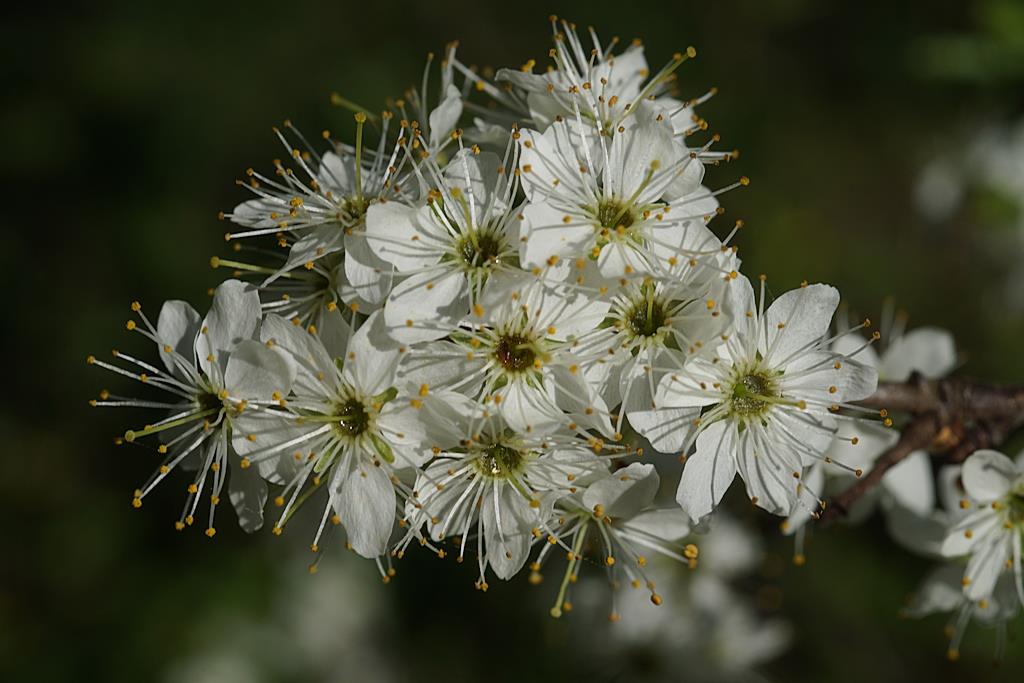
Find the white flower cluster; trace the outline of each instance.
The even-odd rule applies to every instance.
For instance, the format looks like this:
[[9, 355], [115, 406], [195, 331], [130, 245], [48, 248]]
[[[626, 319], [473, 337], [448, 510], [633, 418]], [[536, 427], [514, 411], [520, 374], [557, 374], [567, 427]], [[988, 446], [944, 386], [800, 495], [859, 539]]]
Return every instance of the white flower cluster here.
[[[591, 30], [589, 46], [571, 24], [554, 20], [553, 66], [535, 75], [532, 62], [487, 80], [458, 60], [451, 45], [442, 60], [439, 97], [429, 98], [430, 78], [380, 116], [358, 110], [354, 145], [338, 143], [325, 131], [326, 151], [318, 150], [289, 123], [276, 132], [289, 156], [266, 175], [250, 169], [242, 184], [254, 196], [223, 216], [238, 226], [225, 236], [237, 255], [211, 261], [235, 274], [217, 288], [205, 318], [182, 301], [167, 301], [154, 323], [136, 302], [129, 327], [157, 344], [161, 360], [152, 363], [115, 351], [116, 363], [90, 362], [163, 391], [163, 398], [136, 399], [103, 393], [95, 405], [152, 408], [159, 418], [122, 438], [136, 444], [152, 434], [164, 462], [132, 498], [136, 507], [177, 468], [192, 471], [177, 529], [193, 525], [202, 507], [210, 537], [224, 487], [244, 530], [259, 530], [272, 495], [273, 531], [279, 534], [302, 506], [317, 506], [320, 522], [309, 532], [315, 553], [338, 526], [355, 552], [376, 561], [386, 581], [410, 545], [477, 560], [481, 590], [491, 575], [506, 580], [527, 567], [535, 583], [547, 558], [562, 554], [568, 561], [552, 614], [560, 615], [586, 555], [662, 602], [645, 567], [652, 553], [695, 565], [699, 550], [686, 539], [709, 518], [738, 474], [752, 503], [798, 527], [823, 509], [824, 475], [840, 469], [856, 477], [887, 442], [891, 419], [853, 404], [875, 392], [881, 365], [859, 323], [829, 335], [840, 294], [831, 285], [807, 284], [767, 302], [765, 276], [747, 280], [732, 242], [741, 222], [717, 235], [710, 227], [721, 192], [748, 184], [746, 177], [713, 191], [704, 186], [704, 168], [736, 157], [719, 151], [694, 105], [674, 97], [676, 69], [695, 54], [691, 47], [652, 75], [640, 44], [603, 46]], [[947, 545], [975, 554], [967, 573], [978, 599], [998, 578], [992, 569], [1013, 555], [1019, 584], [1020, 535], [999, 535], [1003, 518], [1019, 525], [1021, 486], [1006, 461], [979, 453], [986, 466], [964, 466], [969, 496], [986, 509], [960, 523], [971, 534]], [[642, 452], [640, 442], [685, 461], [674, 505], [662, 506], [655, 497], [673, 459]], [[914, 482], [897, 490], [896, 502], [913, 506]], [[864, 440], [884, 444], [871, 454], [855, 455]]]

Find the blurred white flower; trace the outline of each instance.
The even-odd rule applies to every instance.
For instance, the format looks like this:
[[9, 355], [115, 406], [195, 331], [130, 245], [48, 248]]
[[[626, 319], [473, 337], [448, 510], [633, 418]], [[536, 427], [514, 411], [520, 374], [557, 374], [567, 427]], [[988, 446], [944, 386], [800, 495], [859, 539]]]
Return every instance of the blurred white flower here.
[[271, 683], [282, 680], [301, 680], [319, 683], [341, 683], [355, 679], [372, 683], [386, 683], [403, 680], [388, 649], [388, 615], [393, 608], [388, 592], [359, 565], [349, 562], [325, 561], [316, 578], [303, 574], [286, 574], [278, 581], [270, 598], [270, 610], [258, 618], [243, 612], [213, 613], [192, 627], [200, 645], [196, 651], [182, 654], [162, 678], [168, 683]]
[[[877, 370], [879, 381], [904, 382], [916, 371], [929, 380], [939, 379], [950, 373], [957, 365], [957, 355], [952, 334], [945, 330], [931, 327], [920, 327], [906, 333], [904, 317], [892, 313], [891, 306], [887, 306], [882, 319], [881, 354], [873, 346], [865, 346], [865, 340], [857, 335], [846, 335], [835, 340], [832, 347], [837, 353], [850, 354], [857, 353], [858, 361]], [[928, 452], [920, 450], [912, 453], [886, 473], [879, 486], [861, 499], [847, 517], [848, 521], [860, 521], [870, 515], [880, 500], [886, 512], [909, 512], [918, 517], [927, 516], [935, 508], [934, 476]], [[866, 423], [861, 426], [856, 443], [843, 439], [835, 439], [825, 454], [831, 462], [819, 462], [811, 466], [805, 474], [807, 485], [813, 490], [839, 491], [851, 485], [855, 478], [849, 469], [868, 471], [880, 455], [898, 440], [898, 432], [880, 424]], [[797, 508], [781, 526], [786, 534], [798, 533], [796, 561], [802, 561], [802, 529], [812, 515], [806, 508]]]
[[959, 658], [959, 649], [968, 628], [972, 621], [997, 630], [996, 657], [997, 661], [1002, 657], [1007, 637], [1007, 624], [1020, 613], [1021, 607], [1011, 576], [1004, 573], [994, 586], [990, 596], [974, 602], [964, 595], [961, 579], [962, 570], [959, 564], [943, 564], [929, 573], [901, 613], [906, 617], [919, 618], [938, 613], [950, 613], [951, 617], [947, 629], [950, 641], [946, 656], [953, 661]]
[[950, 527], [940, 550], [945, 557], [969, 557], [962, 579], [963, 594], [972, 601], [991, 600], [997, 581], [1003, 573], [1012, 572], [1019, 600], [1024, 606], [1024, 585], [1022, 581], [1022, 538], [1024, 534], [1024, 453], [1016, 463], [1002, 453], [990, 450], [979, 450], [966, 459], [961, 470], [961, 481], [967, 497], [960, 503], [960, 507], [970, 511]]
[[567, 563], [551, 614], [557, 618], [570, 609], [569, 590], [576, 581], [584, 560], [582, 552], [588, 539], [598, 550], [594, 559], [606, 566], [613, 593], [613, 603], [610, 620], [619, 619], [614, 603], [615, 595], [624, 578], [635, 588], [646, 588], [655, 606], [662, 602], [655, 583], [645, 570], [649, 555], [673, 559], [691, 567], [696, 567], [698, 550], [696, 545], [681, 542], [691, 531], [685, 512], [677, 507], [659, 508], [654, 504], [661, 480], [653, 464], [634, 463], [590, 481], [576, 479], [569, 495], [561, 497], [556, 504], [551, 520], [541, 526], [536, 535], [541, 548], [531, 566], [530, 582], [536, 585], [542, 582], [541, 569], [551, 553], [567, 551]]

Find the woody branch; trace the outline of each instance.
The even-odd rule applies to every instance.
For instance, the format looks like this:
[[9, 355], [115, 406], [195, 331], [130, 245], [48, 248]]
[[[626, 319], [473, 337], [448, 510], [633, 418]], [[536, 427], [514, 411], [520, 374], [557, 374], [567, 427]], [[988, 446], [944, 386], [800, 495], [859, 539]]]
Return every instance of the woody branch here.
[[900, 439], [880, 455], [873, 468], [846, 490], [828, 501], [820, 519], [827, 523], [843, 518], [857, 501], [877, 485], [888, 470], [917, 450], [927, 450], [942, 464], [960, 463], [977, 449], [998, 447], [1016, 431], [1024, 426], [1024, 387], [1002, 387], [959, 377], [930, 381], [915, 372], [906, 382], [881, 382], [875, 394], [859, 404], [896, 416], [906, 416], [906, 421], [900, 429]]

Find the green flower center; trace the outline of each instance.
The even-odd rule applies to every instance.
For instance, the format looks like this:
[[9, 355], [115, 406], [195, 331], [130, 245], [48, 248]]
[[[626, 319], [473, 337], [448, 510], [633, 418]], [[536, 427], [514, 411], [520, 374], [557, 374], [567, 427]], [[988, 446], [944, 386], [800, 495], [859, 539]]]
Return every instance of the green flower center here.
[[634, 224], [636, 217], [631, 209], [619, 201], [615, 200], [605, 200], [598, 204], [596, 215], [597, 221], [600, 227], [609, 230], [615, 230], [620, 227], [626, 229], [630, 228]]
[[734, 413], [743, 416], [762, 414], [770, 404], [764, 399], [776, 395], [770, 379], [765, 373], [755, 372], [741, 375], [733, 384], [730, 399], [730, 405]]
[[655, 337], [666, 324], [667, 315], [664, 306], [660, 300], [651, 298], [650, 300], [637, 302], [625, 317], [626, 326], [634, 336], [649, 337]]
[[337, 215], [338, 219], [346, 229], [359, 222], [363, 219], [366, 214], [371, 203], [371, 201], [365, 197], [360, 197], [354, 196], [343, 199], [338, 206]]
[[536, 354], [528, 338], [520, 335], [505, 335], [500, 338], [494, 352], [494, 357], [505, 370], [512, 372], [521, 372], [532, 367], [536, 359]]
[[352, 398], [336, 406], [334, 416], [339, 419], [332, 423], [334, 430], [343, 437], [354, 438], [362, 434], [369, 428], [370, 416], [362, 402]]
[[481, 449], [474, 463], [479, 473], [486, 477], [507, 479], [521, 472], [526, 459], [523, 453], [518, 449], [502, 444], [492, 444]]
[[224, 405], [224, 401], [215, 392], [207, 391], [196, 396], [195, 400], [198, 411], [204, 411], [214, 409], [221, 409]]
[[457, 255], [468, 268], [484, 268], [497, 263], [503, 250], [502, 242], [495, 233], [487, 232], [464, 236], [456, 246]]

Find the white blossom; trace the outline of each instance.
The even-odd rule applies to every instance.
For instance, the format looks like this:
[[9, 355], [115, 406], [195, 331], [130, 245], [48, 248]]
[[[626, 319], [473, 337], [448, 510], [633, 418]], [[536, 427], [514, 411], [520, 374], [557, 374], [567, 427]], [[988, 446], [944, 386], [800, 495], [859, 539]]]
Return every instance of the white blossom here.
[[945, 557], [968, 557], [962, 580], [963, 594], [971, 600], [977, 601], [990, 599], [1001, 574], [1011, 571], [1019, 600], [1024, 606], [1024, 585], [1022, 581], [1022, 538], [1024, 534], [1024, 454], [1015, 462], [1003, 454], [992, 450], [979, 450], [965, 460], [961, 472], [961, 479], [966, 498], [961, 501], [960, 507], [970, 511], [949, 527], [941, 549]]
[[390, 112], [381, 117], [382, 132], [375, 150], [366, 149], [363, 138], [367, 114], [360, 112], [355, 115], [357, 126], [355, 146], [332, 143], [332, 149], [320, 155], [288, 121], [285, 127], [298, 138], [304, 149], [293, 147], [278, 128], [275, 132], [299, 170], [295, 171], [276, 159], [274, 178], [251, 169], [247, 170], [248, 181], [238, 183], [258, 197], [242, 203], [223, 216], [247, 229], [225, 234], [225, 240], [271, 235], [277, 238], [279, 245], [290, 250], [284, 264], [267, 278], [268, 283], [290, 271], [301, 268], [312, 270], [318, 261], [329, 258], [332, 262], [322, 269], [328, 274], [342, 259], [347, 286], [341, 290], [352, 297], [350, 303], [374, 306], [382, 302], [391, 286], [390, 265], [374, 256], [365, 239], [365, 219], [368, 208], [379, 201], [406, 196], [408, 191], [403, 182], [404, 150], [398, 142], [388, 152]]
[[206, 535], [215, 535], [214, 515], [225, 483], [242, 527], [251, 532], [262, 526], [267, 489], [263, 481], [240, 460], [231, 446], [233, 424], [243, 415], [252, 413], [271, 403], [273, 396], [288, 393], [295, 375], [294, 366], [253, 339], [260, 321], [260, 303], [255, 289], [237, 280], [227, 280], [216, 289], [209, 313], [203, 318], [184, 301], [169, 301], [162, 307], [156, 327], [152, 325], [137, 302], [131, 306], [143, 322], [143, 328], [129, 320], [127, 329], [137, 331], [159, 345], [163, 369], [116, 350], [113, 357], [134, 366], [131, 370], [90, 357], [89, 362], [161, 390], [169, 396], [163, 400], [146, 400], [118, 397], [104, 391], [96, 406], [139, 407], [163, 411], [168, 415], [140, 429], [126, 431], [123, 440], [130, 443], [159, 432], [163, 441], [156, 449], [165, 459], [146, 483], [134, 492], [133, 505], [141, 507], [143, 499], [178, 466], [196, 470], [182, 513], [176, 525], [179, 530], [192, 523], [203, 495], [209, 492], [209, 520]]
[[420, 538], [423, 526], [429, 539], [438, 544], [450, 536], [459, 540], [458, 558], [464, 557], [472, 531], [476, 536], [476, 553], [479, 569], [478, 587], [487, 590], [486, 571], [489, 567], [498, 577], [506, 580], [518, 572], [526, 560], [532, 542], [548, 524], [554, 502], [607, 469], [607, 463], [594, 452], [602, 446], [565, 431], [554, 431], [542, 437], [515, 431], [502, 417], [478, 408], [472, 401], [457, 395], [437, 394], [423, 405], [436, 439], [431, 462], [420, 472], [407, 503], [406, 522], [410, 529], [399, 549], [403, 550], [413, 538]]
[[389, 295], [384, 310], [384, 317], [394, 337], [409, 342], [439, 339], [451, 332], [474, 309], [479, 309], [484, 290], [496, 272], [516, 272], [518, 268], [519, 235], [516, 199], [518, 183], [506, 173], [506, 161], [491, 153], [462, 149], [443, 170], [430, 158], [416, 165], [416, 173], [430, 189], [424, 206], [408, 205], [398, 202], [386, 202], [370, 207], [367, 218], [367, 236], [371, 249], [382, 259], [394, 265], [396, 272], [405, 277]]
[[550, 284], [541, 279], [527, 277], [506, 279], [489, 287], [478, 311], [483, 316], [469, 321], [443, 340], [426, 344], [403, 365], [403, 376], [407, 382], [457, 391], [491, 405], [517, 431], [530, 433], [562, 428], [573, 430], [596, 429], [607, 436], [612, 433], [609, 408], [586, 379], [582, 370], [595, 356], [605, 352], [605, 348], [590, 348], [580, 343], [583, 332], [596, 328], [606, 315], [610, 304], [564, 287]]
[[774, 514], [788, 515], [801, 498], [803, 469], [821, 458], [835, 436], [853, 439], [857, 436], [841, 432], [851, 421], [836, 413], [845, 402], [864, 398], [875, 390], [876, 372], [846, 356], [830, 351], [825, 335], [838, 302], [838, 291], [827, 285], [809, 285], [785, 294], [764, 310], [764, 279], [759, 306], [748, 280], [741, 277], [729, 284], [729, 304], [735, 327], [714, 358], [693, 360], [683, 371], [663, 377], [656, 399], [665, 419], [642, 432], [659, 451], [687, 453], [693, 443], [697, 449], [686, 461], [676, 498], [695, 522], [711, 513], [737, 473], [743, 478], [752, 502]]
[[424, 460], [422, 427], [415, 415], [418, 398], [399, 395], [394, 383], [400, 352], [390, 344], [380, 324], [380, 313], [375, 313], [352, 334], [336, 312], [336, 323], [315, 334], [274, 315], [267, 316], [260, 333], [265, 345], [298, 367], [292, 396], [279, 398], [279, 409], [256, 415], [239, 425], [235, 435], [235, 448], [270, 480], [285, 485], [275, 502], [283, 509], [274, 530], [279, 533], [305, 495], [324, 485], [328, 496], [312, 546], [317, 549], [328, 522], [344, 526], [350, 546], [363, 557], [376, 558], [385, 554], [399, 504], [395, 489], [402, 486], [394, 471], [414, 467]]
[[[570, 608], [569, 591], [584, 564], [584, 552], [588, 539], [598, 550], [591, 559], [606, 566], [614, 594], [623, 578], [637, 588], [646, 588], [653, 604], [661, 604], [662, 598], [656, 591], [656, 584], [645, 570], [649, 555], [667, 557], [695, 567], [698, 551], [696, 545], [680, 543], [691, 531], [685, 514], [678, 507], [660, 508], [653, 502], [661, 481], [653, 464], [635, 462], [588, 482], [576, 482], [576, 487], [556, 503], [554, 513], [548, 523], [537, 528], [535, 535], [541, 548], [531, 566], [530, 583], [539, 584], [543, 578], [541, 570], [551, 553], [559, 554], [567, 551], [567, 562], [551, 614], [557, 618]], [[618, 614], [613, 605], [610, 617], [616, 621]]]
[[614, 278], [636, 274], [655, 274], [660, 267], [693, 258], [692, 252], [684, 247], [689, 224], [701, 225], [714, 216], [718, 205], [713, 193], [700, 186], [704, 171], [702, 160], [674, 142], [670, 123], [652, 106], [643, 105], [629, 128], [620, 126], [610, 137], [599, 136], [596, 142], [576, 133], [565, 121], [556, 122], [543, 133], [527, 130], [522, 131], [519, 169], [528, 204], [523, 210], [521, 261], [525, 267], [541, 267], [565, 260], [594, 259], [605, 277]]

